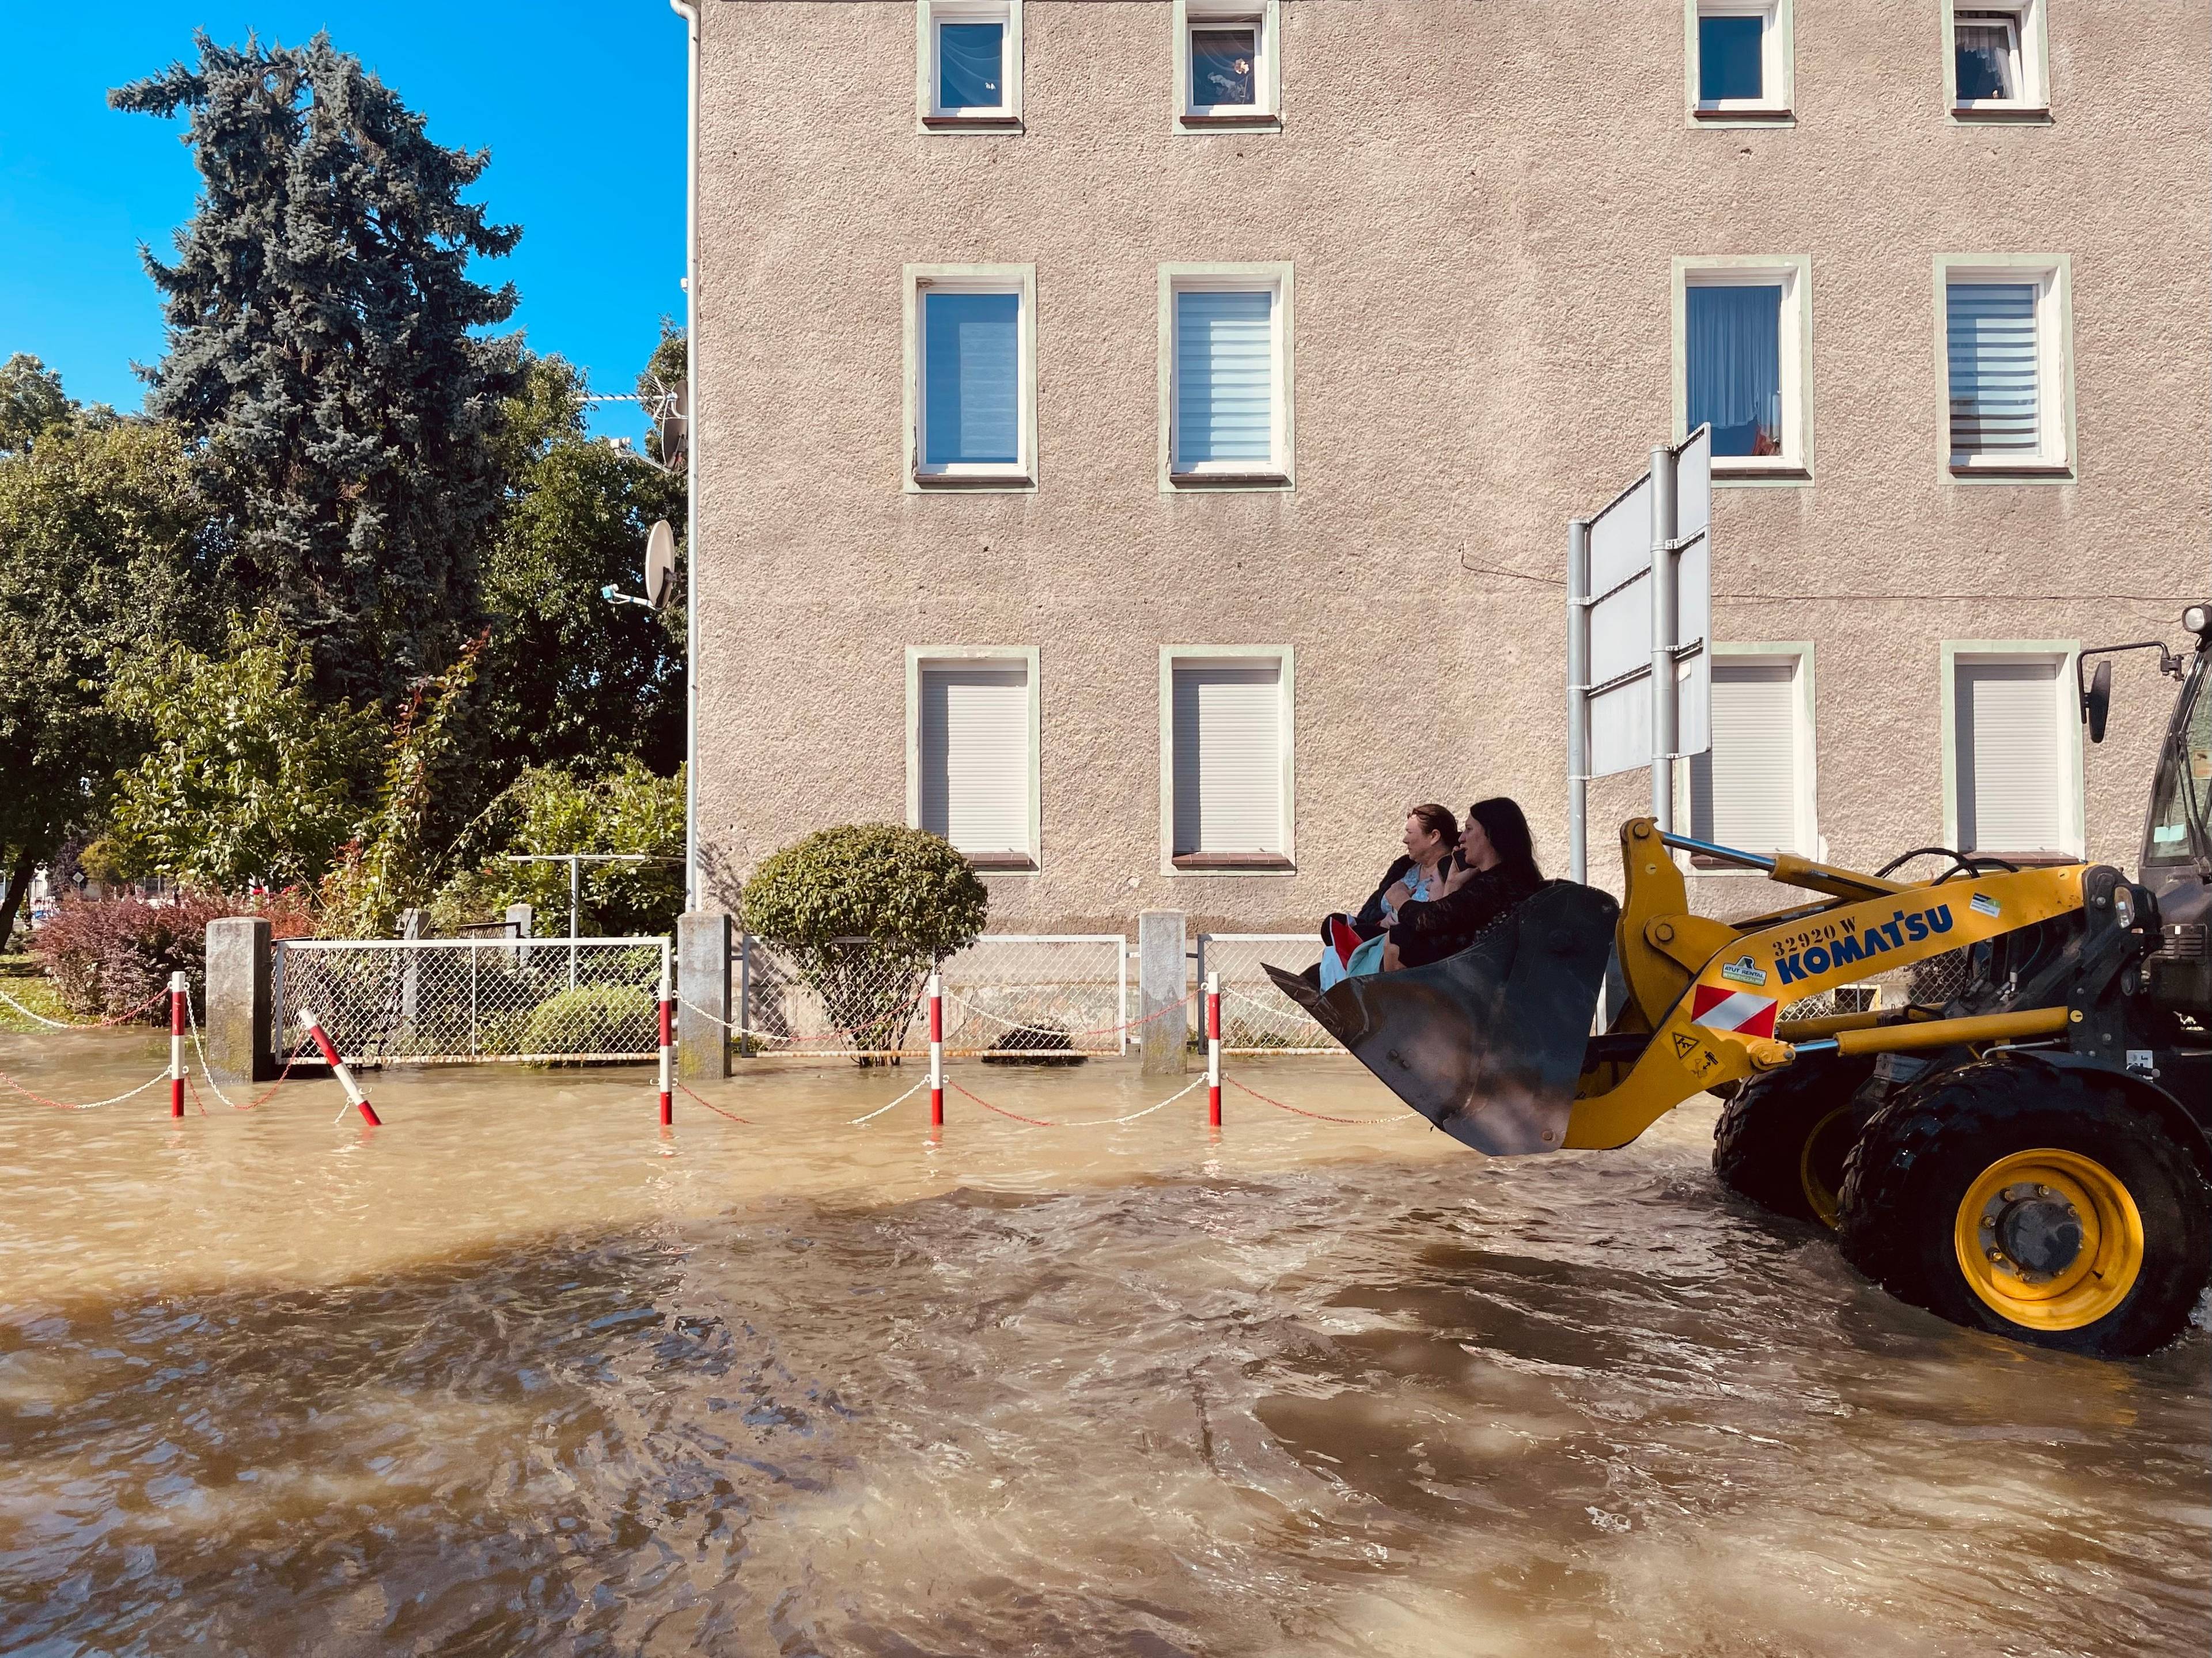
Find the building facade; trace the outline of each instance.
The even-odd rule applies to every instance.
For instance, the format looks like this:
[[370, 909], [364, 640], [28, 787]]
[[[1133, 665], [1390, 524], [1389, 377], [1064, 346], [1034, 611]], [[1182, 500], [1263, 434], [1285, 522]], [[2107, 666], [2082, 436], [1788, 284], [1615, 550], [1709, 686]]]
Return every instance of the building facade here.
[[[1527, 806], [1547, 868], [1565, 861], [1564, 573], [1568, 526], [1640, 472], [1652, 443], [1714, 426], [1714, 751], [1676, 774], [1680, 822], [1721, 840], [1871, 865], [1928, 843], [2133, 863], [2167, 692], [2142, 656], [2120, 659], [2112, 734], [2088, 746], [2073, 706], [2075, 649], [2174, 632], [2179, 606], [2212, 589], [2211, 13], [2189, 0], [702, 0], [698, 258], [699, 832], [708, 902], [726, 903], [761, 857], [836, 822], [901, 820], [945, 832], [986, 872], [996, 930], [1117, 929], [1150, 906], [1219, 927], [1295, 926], [1365, 896], [1413, 802], [1511, 793]], [[1612, 879], [1613, 827], [1649, 798], [1634, 774], [1592, 788], [1592, 878]], [[1705, 908], [1765, 907], [1756, 880], [1699, 878]]]

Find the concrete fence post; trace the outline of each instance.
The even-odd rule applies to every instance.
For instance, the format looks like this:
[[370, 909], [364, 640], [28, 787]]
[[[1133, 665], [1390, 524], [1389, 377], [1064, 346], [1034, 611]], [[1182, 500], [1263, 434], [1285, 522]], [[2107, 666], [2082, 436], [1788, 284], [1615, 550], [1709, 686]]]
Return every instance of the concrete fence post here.
[[1185, 912], [1173, 910], [1146, 910], [1138, 916], [1139, 1004], [1135, 1016], [1140, 1020], [1143, 1074], [1182, 1074], [1186, 1067], [1188, 1030]]
[[[532, 936], [534, 919], [532, 907], [525, 902], [507, 906], [504, 917], [512, 939], [526, 940]], [[527, 967], [528, 950], [519, 944], [506, 954], [509, 967]]]
[[716, 1080], [730, 1076], [728, 1024], [732, 1021], [731, 990], [732, 917], [725, 912], [683, 914], [678, 922], [677, 1057], [678, 1075], [686, 1081]]
[[210, 921], [205, 940], [205, 996], [204, 1041], [208, 1065], [220, 1083], [248, 1083], [273, 1078], [276, 1068], [274, 1055], [270, 923], [262, 917], [231, 917]]

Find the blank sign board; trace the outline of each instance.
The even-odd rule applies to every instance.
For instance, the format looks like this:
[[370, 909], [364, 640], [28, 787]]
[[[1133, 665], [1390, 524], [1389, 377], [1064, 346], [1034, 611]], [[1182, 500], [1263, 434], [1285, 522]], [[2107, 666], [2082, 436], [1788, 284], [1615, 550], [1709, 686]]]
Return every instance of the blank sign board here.
[[[1650, 671], [1655, 651], [1653, 624], [1653, 490], [1648, 471], [1590, 521], [1590, 611], [1589, 775], [1601, 776], [1648, 766], [1655, 756]], [[1702, 427], [1675, 450], [1677, 510], [1673, 561], [1675, 602], [1671, 631], [1678, 687], [1677, 727], [1670, 751], [1677, 757], [1704, 752], [1710, 745], [1710, 586], [1711, 451], [1709, 428]]]

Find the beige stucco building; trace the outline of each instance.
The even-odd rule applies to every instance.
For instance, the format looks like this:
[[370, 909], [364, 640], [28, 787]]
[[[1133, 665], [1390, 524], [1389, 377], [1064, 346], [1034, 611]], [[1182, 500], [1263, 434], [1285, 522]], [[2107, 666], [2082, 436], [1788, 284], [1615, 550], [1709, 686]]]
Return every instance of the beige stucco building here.
[[[702, 0], [698, 250], [700, 838], [710, 902], [792, 837], [836, 821], [892, 818], [945, 828], [989, 870], [996, 929], [1121, 928], [1141, 907], [1183, 908], [1198, 926], [1292, 926], [1364, 896], [1413, 802], [1510, 793], [1527, 805], [1547, 866], [1565, 861], [1564, 569], [1568, 524], [1640, 471], [1649, 446], [1708, 418], [1735, 454], [1715, 493], [1716, 755], [1682, 781], [1683, 823], [1868, 865], [1930, 841], [2132, 861], [2166, 694], [2142, 656], [2120, 660], [2113, 736], [2089, 748], [2069, 705], [2072, 647], [2173, 632], [2179, 605], [2207, 591], [2212, 484], [2212, 12], [2190, 0]], [[1647, 797], [1635, 774], [1592, 790], [1593, 878], [1608, 879], [1613, 826]], [[1700, 881], [1705, 904], [1747, 902], [1732, 876]]]

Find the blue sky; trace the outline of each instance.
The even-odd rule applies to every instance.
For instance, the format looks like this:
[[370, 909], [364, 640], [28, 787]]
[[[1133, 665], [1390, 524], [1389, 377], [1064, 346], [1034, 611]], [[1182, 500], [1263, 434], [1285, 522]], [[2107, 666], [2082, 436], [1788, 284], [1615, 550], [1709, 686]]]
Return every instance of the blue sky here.
[[[428, 118], [430, 137], [451, 147], [491, 149], [491, 165], [471, 196], [525, 233], [514, 255], [473, 264], [478, 281], [513, 281], [522, 300], [514, 320], [536, 351], [557, 352], [588, 369], [595, 391], [625, 392], [658, 337], [661, 316], [683, 316], [684, 78], [684, 24], [664, 0], [191, 0], [68, 7], [0, 0], [0, 356], [29, 351], [61, 372], [70, 395], [137, 410], [143, 391], [130, 364], [157, 361], [164, 343], [155, 293], [138, 258], [140, 241], [163, 254], [197, 199], [198, 176], [177, 122], [108, 111], [106, 91], [190, 56], [196, 26], [224, 44], [242, 42], [250, 30], [289, 46], [325, 28]], [[595, 422], [602, 432], [634, 431], [636, 413], [619, 404]]]

